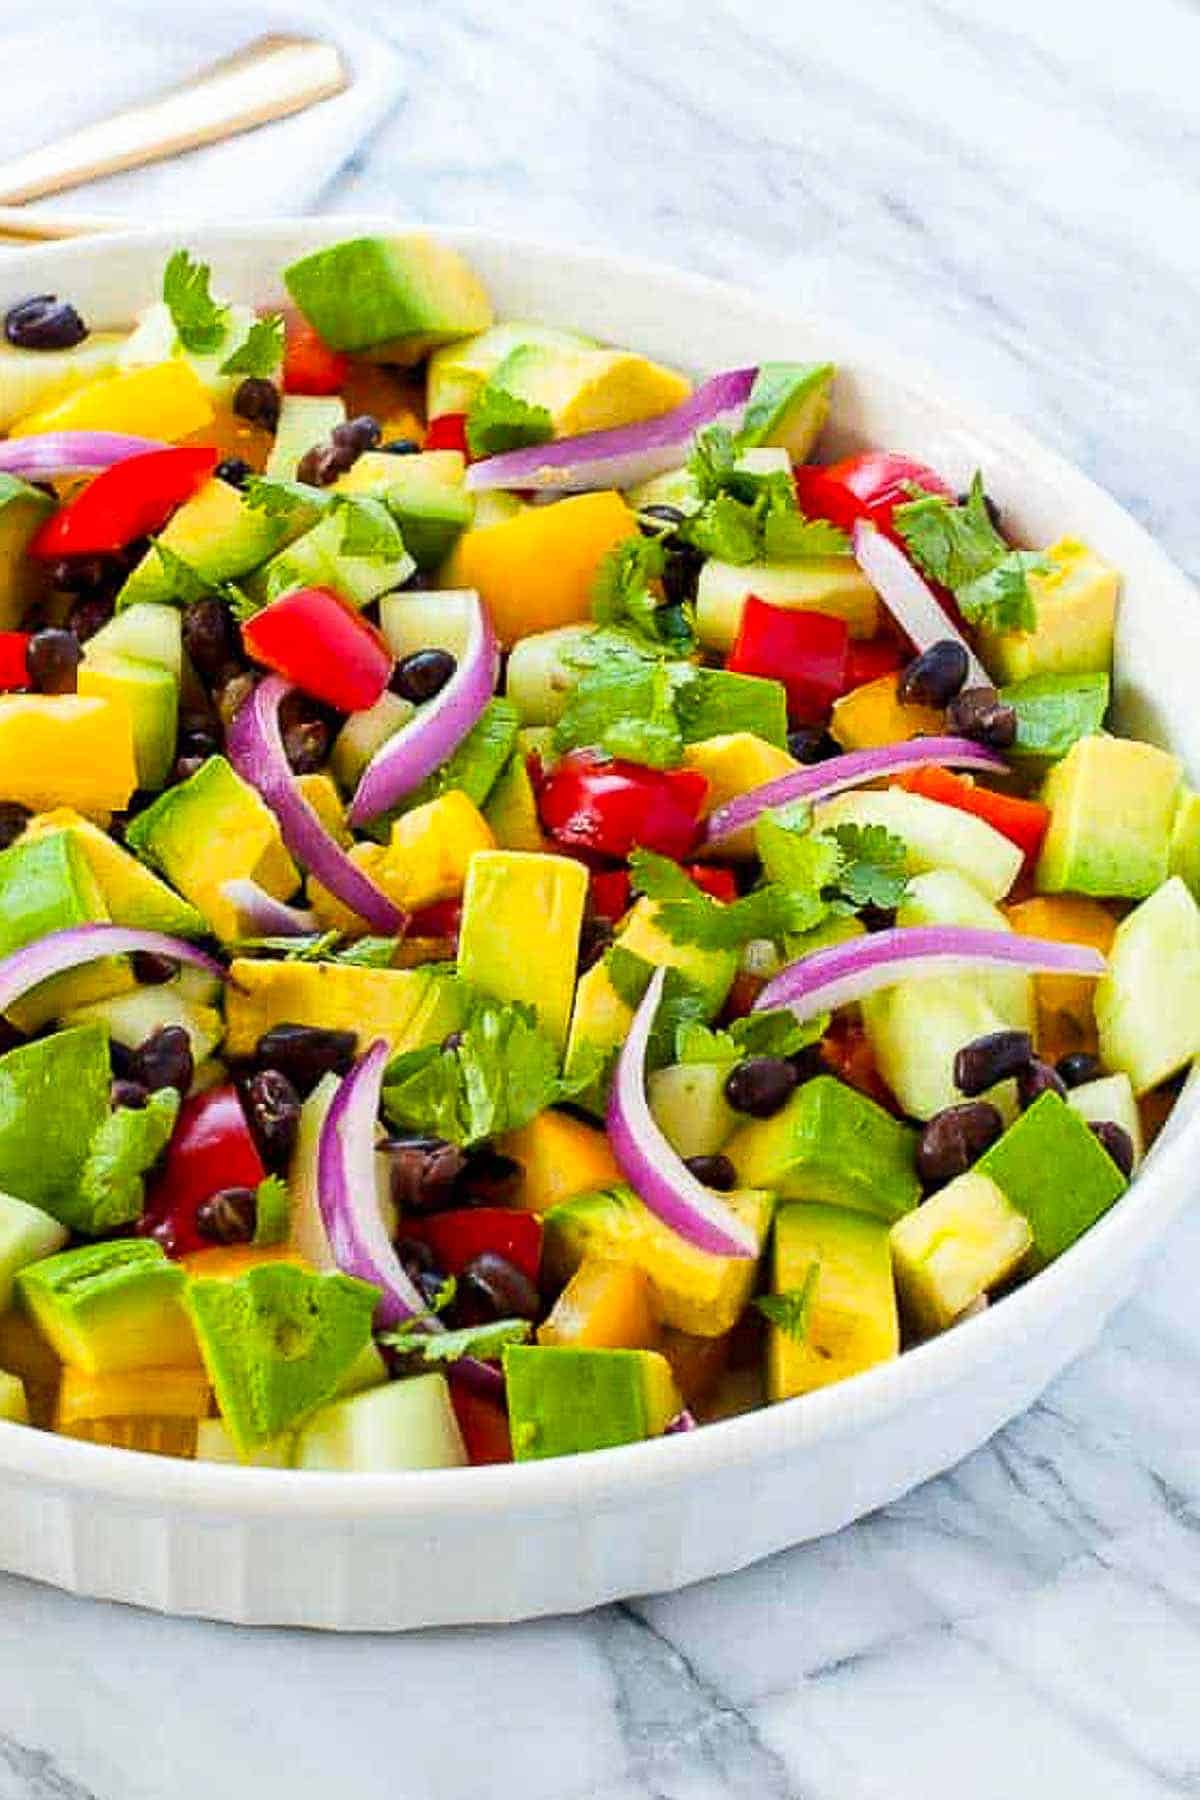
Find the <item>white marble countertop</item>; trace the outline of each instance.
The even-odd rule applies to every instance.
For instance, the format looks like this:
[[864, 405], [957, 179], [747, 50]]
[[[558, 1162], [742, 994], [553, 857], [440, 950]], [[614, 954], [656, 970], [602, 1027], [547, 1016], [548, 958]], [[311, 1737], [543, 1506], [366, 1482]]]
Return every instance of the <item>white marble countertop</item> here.
[[[835, 1538], [690, 1592], [503, 1631], [340, 1639], [172, 1622], [0, 1580], [0, 1800], [209, 1800], [210, 1795], [368, 1800], [923, 1800], [1091, 1794], [1125, 1800], [1200, 1792], [1200, 1210], [1177, 1229], [1135, 1299], [1037, 1408], [955, 1472]], [[402, 55], [394, 110], [318, 201], [337, 210], [390, 207], [432, 221], [474, 221], [644, 253], [841, 310], [948, 371], [961, 388], [1018, 415], [1112, 490], [1200, 575], [1200, 380], [1193, 336], [1200, 305], [1200, 142], [1195, 101], [1200, 15], [1190, 0], [1144, 0], [1133, 10], [1081, 0], [844, 0], [834, 9], [714, 0], [452, 1], [440, 8], [361, 0], [354, 20], [386, 31]], [[162, 0], [163, 29], [185, 30], [186, 17]]]

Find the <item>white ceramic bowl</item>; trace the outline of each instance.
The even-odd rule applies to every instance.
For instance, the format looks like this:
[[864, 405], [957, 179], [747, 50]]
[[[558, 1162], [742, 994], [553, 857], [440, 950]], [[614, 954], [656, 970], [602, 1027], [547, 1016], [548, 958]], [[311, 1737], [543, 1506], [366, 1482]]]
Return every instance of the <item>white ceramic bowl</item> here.
[[[451, 1472], [359, 1476], [250, 1470], [153, 1458], [0, 1424], [0, 1566], [77, 1592], [238, 1622], [384, 1630], [568, 1612], [635, 1592], [663, 1590], [734, 1569], [778, 1549], [836, 1529], [959, 1460], [1025, 1407], [1096, 1334], [1193, 1188], [1200, 1154], [1200, 1089], [1195, 1080], [1131, 1192], [1069, 1254], [989, 1313], [891, 1363], [841, 1385], [684, 1436], [559, 1461]], [[957, 401], [907, 358], [825, 321], [789, 313], [743, 293], [656, 267], [463, 230], [446, 233], [478, 266], [501, 314], [577, 328], [703, 372], [773, 358], [834, 358], [842, 367], [826, 449], [890, 446], [931, 462], [961, 487], [978, 465], [1007, 518], [1030, 544], [1077, 533], [1125, 573], [1117, 647], [1117, 704], [1124, 729], [1171, 745], [1200, 776], [1200, 616], [1192, 588], [1138, 525], [1106, 495], [1011, 423]], [[0, 272], [0, 303], [47, 289], [68, 295], [94, 324], [120, 324], [151, 298], [176, 233], [153, 232], [14, 253]], [[282, 299], [274, 273], [303, 250], [388, 221], [337, 218], [187, 231], [189, 247], [213, 263], [220, 291], [255, 302]]]

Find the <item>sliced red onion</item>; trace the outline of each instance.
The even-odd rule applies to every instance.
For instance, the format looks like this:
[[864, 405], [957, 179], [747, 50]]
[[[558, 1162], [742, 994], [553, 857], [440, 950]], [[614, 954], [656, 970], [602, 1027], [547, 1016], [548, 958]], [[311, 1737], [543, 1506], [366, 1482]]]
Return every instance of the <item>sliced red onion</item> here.
[[366, 824], [398, 803], [446, 760], [476, 722], [493, 696], [499, 669], [499, 651], [492, 623], [478, 595], [470, 592], [471, 612], [466, 641], [454, 675], [437, 695], [419, 709], [411, 720], [382, 745], [365, 768], [347, 813], [351, 824]]
[[217, 960], [184, 941], [162, 933], [116, 925], [99, 923], [71, 927], [50, 933], [0, 959], [0, 1012], [5, 1012], [25, 994], [46, 980], [100, 958], [142, 951], [165, 956], [223, 978], [225, 971]]
[[1089, 947], [1029, 937], [1012, 932], [949, 926], [916, 926], [884, 930], [814, 951], [787, 966], [762, 990], [754, 1003], [754, 1010], [788, 1007], [801, 1022], [827, 1010], [854, 1003], [877, 991], [910, 979], [978, 973], [982, 969], [1018, 969], [1033, 974], [1058, 974], [1079, 977], [1100, 977], [1107, 967], [1103, 955]]
[[246, 936], [304, 936], [320, 930], [320, 922], [313, 911], [289, 905], [272, 897], [259, 884], [248, 878], [231, 879], [222, 885], [220, 892], [237, 910]]
[[[380, 1210], [375, 1170], [375, 1144], [383, 1075], [391, 1053], [386, 1040], [378, 1039], [372, 1045], [341, 1082], [324, 1121], [318, 1144], [318, 1203], [331, 1250], [339, 1270], [377, 1286], [381, 1295], [375, 1315], [376, 1328], [384, 1329], [427, 1314], [426, 1303], [403, 1268], [386, 1231]], [[441, 1329], [439, 1322], [428, 1317], [429, 1329]]]
[[690, 1410], [684, 1407], [665, 1427], [664, 1435], [673, 1435], [698, 1429], [698, 1422]]
[[446, 1373], [452, 1386], [459, 1384], [465, 1389], [489, 1400], [503, 1404], [506, 1398], [506, 1389], [503, 1373], [497, 1364], [472, 1357], [463, 1357], [447, 1366]]
[[648, 1208], [689, 1243], [714, 1255], [757, 1259], [760, 1247], [755, 1233], [735, 1215], [713, 1190], [704, 1186], [686, 1167], [654, 1120], [646, 1096], [646, 1057], [649, 1038], [662, 996], [667, 969], [658, 968], [638, 1008], [618, 1061], [607, 1111], [607, 1126], [613, 1152], [621, 1171]]
[[708, 380], [677, 408], [646, 421], [588, 433], [494, 456], [472, 464], [465, 477], [468, 489], [553, 489], [563, 492], [608, 488], [626, 489], [685, 462], [696, 432], [715, 424], [738, 430], [758, 371], [753, 367], [722, 372]]
[[968, 656], [967, 687], [990, 685], [990, 677], [958, 628], [948, 616], [929, 586], [901, 549], [869, 521], [859, 520], [854, 526], [852, 544], [855, 560], [890, 612], [920, 654], [937, 642], [949, 640], [959, 643]]
[[280, 703], [293, 689], [280, 677], [272, 674], [260, 683], [239, 710], [227, 735], [227, 754], [236, 771], [256, 789], [274, 813], [289, 851], [323, 886], [382, 935], [402, 935], [407, 918], [349, 857], [327, 830], [299, 788], [286, 757], [278, 718]]
[[732, 799], [714, 811], [705, 827], [705, 842], [712, 844], [749, 826], [764, 812], [801, 799], [814, 802], [853, 787], [909, 769], [932, 765], [943, 765], [999, 773], [1009, 772], [1004, 759], [995, 752], [971, 740], [954, 736], [930, 736], [845, 754], [813, 766], [800, 768]]
[[135, 456], [167, 448], [161, 441], [133, 435], [104, 431], [66, 431], [11, 438], [0, 442], [0, 472], [22, 477], [40, 478], [99, 472]]

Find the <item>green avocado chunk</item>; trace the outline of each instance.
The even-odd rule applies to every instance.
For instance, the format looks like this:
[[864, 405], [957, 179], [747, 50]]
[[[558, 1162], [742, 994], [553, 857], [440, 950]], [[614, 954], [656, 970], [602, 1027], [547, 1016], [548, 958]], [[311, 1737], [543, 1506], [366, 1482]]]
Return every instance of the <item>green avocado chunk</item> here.
[[341, 1274], [312, 1274], [292, 1264], [262, 1263], [235, 1280], [194, 1279], [184, 1298], [225, 1424], [241, 1454], [251, 1452], [333, 1397], [344, 1375], [369, 1342], [378, 1292], [372, 1285]]
[[724, 1150], [733, 1162], [741, 1186], [774, 1189], [782, 1198], [812, 1200], [867, 1213], [890, 1222], [915, 1207], [922, 1191], [915, 1167], [916, 1132], [864, 1095], [831, 1076], [821, 1075], [802, 1084], [782, 1110], [771, 1118], [747, 1122], [727, 1143]]
[[745, 411], [738, 442], [743, 446], [778, 445], [785, 448], [793, 462], [803, 462], [813, 447], [829, 412], [831, 387], [837, 370], [832, 363], [798, 364], [770, 361], [759, 366]]
[[1110, 951], [1108, 971], [1097, 982], [1094, 1001], [1101, 1056], [1106, 1068], [1129, 1075], [1135, 1095], [1141, 1096], [1187, 1067], [1200, 1053], [1200, 907], [1181, 877], [1174, 876], [1120, 922]]
[[1144, 898], [1162, 885], [1169, 873], [1171, 831], [1182, 784], [1182, 765], [1176, 757], [1148, 743], [1093, 734], [1078, 740], [1048, 774], [1041, 797], [1052, 813], [1035, 874], [1039, 892], [1072, 892], [1104, 898]]
[[974, 1166], [974, 1173], [990, 1177], [1016, 1209], [1027, 1218], [1033, 1235], [1028, 1267], [1038, 1269], [1065, 1251], [1107, 1211], [1128, 1185], [1124, 1176], [1081, 1116], [1053, 1092], [1041, 1095]]
[[429, 348], [483, 331], [492, 324], [492, 310], [484, 288], [463, 258], [451, 247], [416, 233], [395, 237], [365, 236], [330, 245], [295, 261], [282, 272], [286, 288], [303, 315], [332, 349], [349, 351], [376, 351], [382, 359], [416, 363]]
[[0, 1189], [43, 1208], [64, 1223], [74, 1223], [79, 1213], [79, 1177], [93, 1139], [109, 1113], [110, 1069], [107, 1034], [100, 1025], [85, 1025], [34, 1040], [0, 1057]]
[[80, 1174], [78, 1188], [73, 1200], [60, 1206], [59, 1216], [75, 1230], [94, 1236], [135, 1220], [143, 1210], [143, 1177], [170, 1139], [181, 1101], [174, 1088], [153, 1092], [143, 1108], [120, 1107], [103, 1120], [94, 1135]]
[[1000, 690], [1002, 699], [1014, 708], [1017, 718], [1017, 734], [1011, 753], [1030, 766], [1046, 766], [1061, 759], [1079, 739], [1099, 733], [1109, 705], [1111, 682], [1107, 672], [1073, 674], [1039, 674]]
[[94, 1374], [151, 1366], [186, 1366], [195, 1362], [195, 1345], [191, 1327], [180, 1303], [187, 1279], [184, 1270], [167, 1259], [160, 1245], [148, 1239], [135, 1238], [83, 1245], [27, 1266], [15, 1278], [18, 1296], [61, 1359]]
[[660, 1434], [682, 1406], [668, 1362], [656, 1352], [626, 1349], [588, 1349], [569, 1346], [509, 1346], [503, 1356], [514, 1460], [534, 1460], [640, 1441]]

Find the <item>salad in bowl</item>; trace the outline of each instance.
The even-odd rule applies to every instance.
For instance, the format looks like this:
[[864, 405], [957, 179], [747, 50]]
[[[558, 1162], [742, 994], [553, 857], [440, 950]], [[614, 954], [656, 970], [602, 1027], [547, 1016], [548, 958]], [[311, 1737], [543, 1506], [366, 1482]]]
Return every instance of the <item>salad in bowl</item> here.
[[495, 316], [485, 287], [459, 251], [409, 233], [331, 242], [288, 263], [280, 312], [224, 301], [219, 273], [180, 248], [162, 268], [161, 295], [123, 331], [95, 330], [66, 292], [10, 300], [0, 382], [0, 1410], [41, 1430], [182, 1458], [365, 1473], [551, 1458], [690, 1430], [849, 1379], [975, 1317], [1068, 1251], [1126, 1192], [1200, 1050], [1200, 801], [1175, 754], [1107, 728], [1120, 572], [1079, 539], [1015, 544], [980, 472], [963, 492], [894, 443], [830, 461], [821, 438], [839, 393], [833, 364], [769, 361], [695, 376], [580, 333]]

